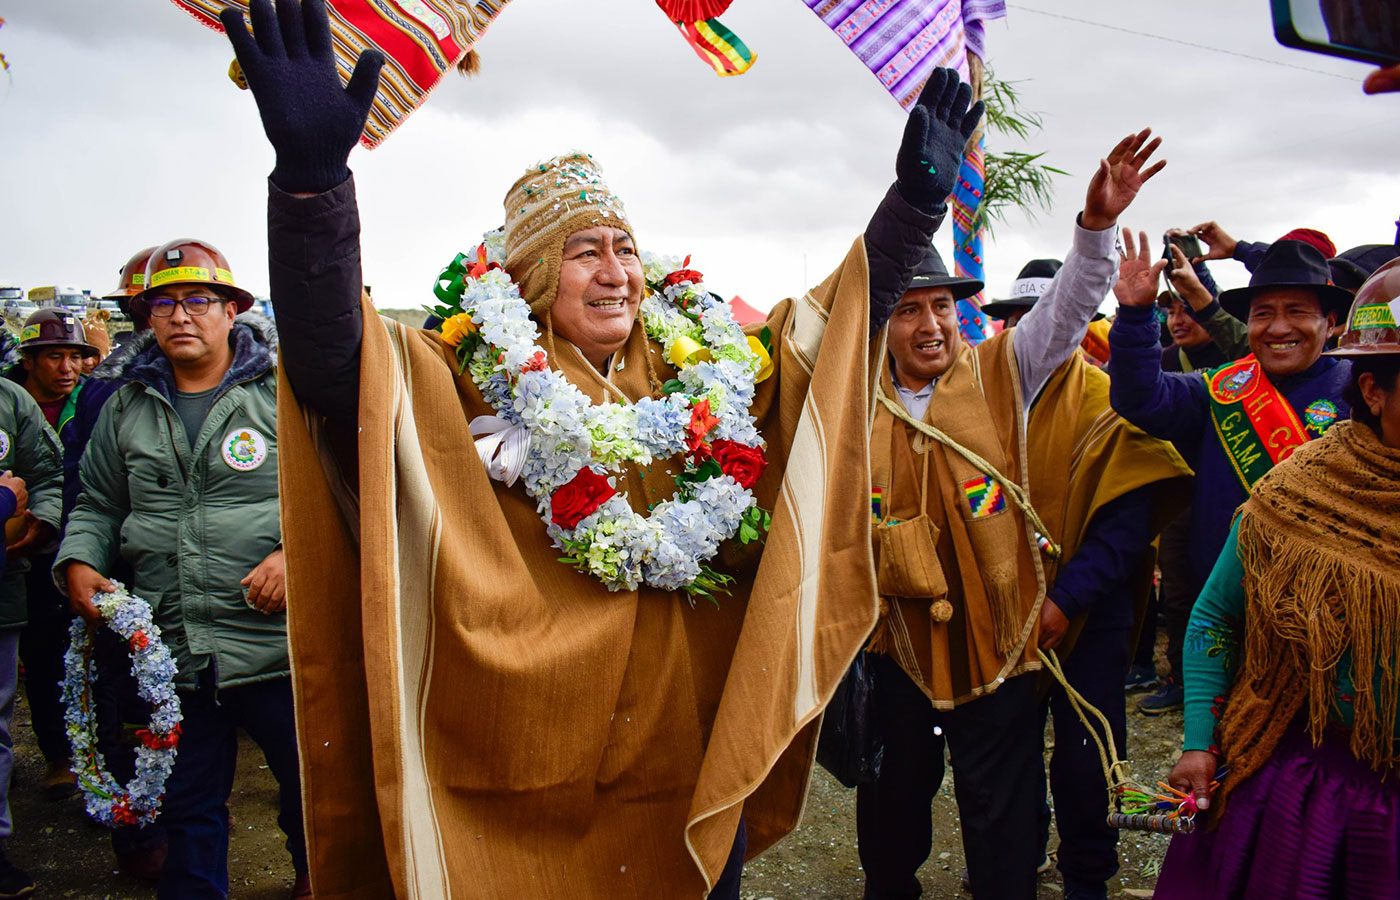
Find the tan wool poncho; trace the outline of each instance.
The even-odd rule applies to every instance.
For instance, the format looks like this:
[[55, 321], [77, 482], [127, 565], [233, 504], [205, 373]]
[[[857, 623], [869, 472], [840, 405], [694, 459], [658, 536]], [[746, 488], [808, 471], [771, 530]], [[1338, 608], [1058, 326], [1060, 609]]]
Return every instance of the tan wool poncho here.
[[[809, 295], [780, 303], [770, 316], [776, 373], [759, 385], [753, 408], [770, 463], [754, 494], [774, 515], [766, 545], [726, 546], [713, 564], [738, 578], [733, 594], [691, 606], [682, 596], [649, 588], [620, 593], [558, 562], [531, 497], [486, 476], [467, 426], [472, 418], [493, 412], [438, 335], [382, 321], [366, 304], [358, 440], [358, 548], [335, 503], [336, 477], [320, 461], [324, 432], [282, 382], [279, 431], [290, 632], [312, 884], [318, 898], [703, 898], [722, 871], [742, 813], [755, 856], [796, 826], [805, 796], [821, 711], [873, 625], [876, 613], [867, 513], [868, 272], [863, 243], [858, 240], [839, 269]], [[634, 401], [650, 392], [647, 357], [662, 380], [675, 376], [638, 324], [605, 379], [562, 339], [552, 363], [596, 403]], [[638, 511], [673, 491], [671, 469], [661, 460], [647, 470], [628, 469], [617, 481]]]
[[[1072, 558], [1094, 513], [1105, 504], [1139, 487], [1154, 485], [1154, 534], [1177, 506], [1190, 471], [1173, 448], [1129, 425], [1108, 407], [1108, 377], [1086, 363], [1078, 351], [1055, 371], [1042, 389], [1027, 422], [1011, 329], [977, 346], [962, 345], [952, 366], [938, 381], [924, 419], [1021, 486], [1062, 555], [1057, 561], [1039, 551], [1036, 528], [1010, 498], [988, 503], [1002, 493], [962, 456], [919, 432], [880, 405], [871, 432], [873, 489], [881, 495], [880, 519], [873, 532], [883, 612], [872, 647], [890, 654], [940, 709], [949, 709], [993, 692], [1007, 679], [1042, 668], [1036, 653], [1041, 606], [1062, 562]], [[885, 397], [895, 396], [889, 369], [880, 376]], [[1146, 559], [1139, 574], [1150, 580], [1152, 560]], [[918, 544], [906, 534], [917, 528]]]

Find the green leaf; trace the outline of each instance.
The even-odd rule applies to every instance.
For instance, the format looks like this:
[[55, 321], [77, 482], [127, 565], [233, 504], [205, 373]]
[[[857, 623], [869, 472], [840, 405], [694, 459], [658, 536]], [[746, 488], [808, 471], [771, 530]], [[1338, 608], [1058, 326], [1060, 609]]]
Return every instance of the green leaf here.
[[670, 379], [662, 385], [663, 394], [668, 395], [684, 390], [684, 385], [682, 381], [678, 379]]
[[773, 348], [772, 345], [772, 335], [771, 328], [766, 325], [760, 331], [758, 336], [761, 343], [771, 356]]
[[[985, 158], [984, 188], [981, 199], [971, 218], [969, 232], [976, 235], [983, 230], [990, 236], [994, 236], [994, 226], [1013, 210], [1023, 211], [1034, 220], [1036, 209], [1049, 212], [1053, 205], [1053, 175], [1068, 175], [1065, 171], [1039, 162], [1044, 154], [1015, 151], [995, 152], [989, 148]], [[986, 127], [988, 133], [997, 133], [1028, 142], [1042, 128], [1041, 114], [1023, 109], [1016, 82], [1000, 81], [989, 67], [985, 74], [983, 92], [986, 105]]]

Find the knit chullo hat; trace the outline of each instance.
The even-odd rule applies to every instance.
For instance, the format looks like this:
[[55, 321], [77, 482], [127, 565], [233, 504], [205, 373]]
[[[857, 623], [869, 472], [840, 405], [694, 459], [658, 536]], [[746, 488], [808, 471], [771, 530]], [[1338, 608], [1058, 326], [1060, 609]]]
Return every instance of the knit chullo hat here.
[[569, 235], [594, 226], [609, 225], [633, 234], [623, 205], [604, 180], [600, 166], [588, 153], [574, 152], [536, 164], [517, 180], [505, 196], [505, 268], [519, 288], [532, 313], [543, 314], [556, 299], [563, 246]]

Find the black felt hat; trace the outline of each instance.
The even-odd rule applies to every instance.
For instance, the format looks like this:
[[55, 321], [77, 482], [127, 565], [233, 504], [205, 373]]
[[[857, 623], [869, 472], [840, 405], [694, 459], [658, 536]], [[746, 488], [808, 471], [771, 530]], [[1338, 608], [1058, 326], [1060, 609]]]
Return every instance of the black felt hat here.
[[1400, 257], [1400, 246], [1380, 244], [1368, 244], [1351, 248], [1328, 261], [1332, 281], [1337, 286], [1354, 293], [1381, 265]]
[[955, 300], [961, 300], [972, 296], [984, 289], [984, 283], [979, 280], [949, 274], [937, 250], [930, 245], [912, 277], [907, 290], [936, 287], [949, 287]]
[[1045, 294], [1056, 273], [1063, 265], [1061, 261], [1056, 259], [1036, 259], [1029, 262], [1024, 266], [1011, 286], [1009, 297], [984, 304], [981, 309], [983, 313], [998, 319], [1007, 319], [1014, 313], [1028, 310]]
[[1222, 292], [1218, 298], [1221, 306], [1239, 320], [1247, 322], [1252, 299], [1261, 292], [1279, 288], [1307, 288], [1314, 291], [1322, 305], [1324, 313], [1333, 312], [1340, 319], [1345, 317], [1350, 307], [1352, 294], [1332, 284], [1328, 262], [1319, 250], [1307, 243], [1295, 240], [1278, 240], [1268, 248], [1251, 278], [1249, 286]]

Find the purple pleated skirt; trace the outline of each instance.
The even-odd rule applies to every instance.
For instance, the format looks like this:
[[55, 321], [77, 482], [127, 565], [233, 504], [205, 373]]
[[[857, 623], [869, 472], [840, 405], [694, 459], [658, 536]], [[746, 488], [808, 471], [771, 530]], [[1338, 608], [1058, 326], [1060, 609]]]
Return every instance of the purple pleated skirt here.
[[1349, 750], [1347, 732], [1329, 728], [1320, 747], [1314, 748], [1304, 729], [1295, 725], [1284, 737], [1272, 758], [1260, 771], [1233, 790], [1218, 828], [1172, 837], [1153, 900], [1310, 900], [1400, 898], [1400, 791], [1394, 777], [1384, 780]]

